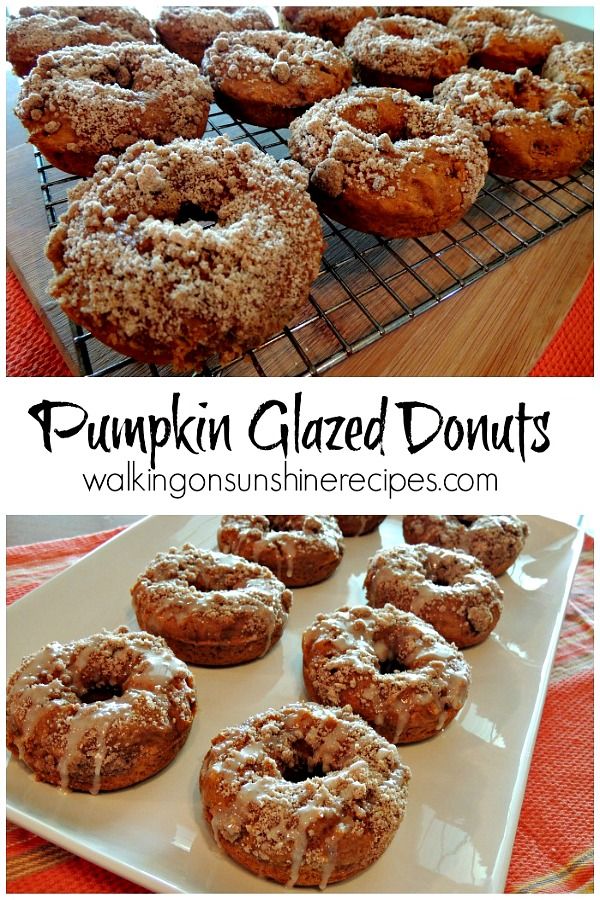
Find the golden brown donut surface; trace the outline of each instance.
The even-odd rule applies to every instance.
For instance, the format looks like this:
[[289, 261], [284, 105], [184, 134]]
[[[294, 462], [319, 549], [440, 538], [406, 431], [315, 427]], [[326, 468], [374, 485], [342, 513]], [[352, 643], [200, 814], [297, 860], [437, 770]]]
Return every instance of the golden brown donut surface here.
[[567, 41], [553, 47], [545, 62], [541, 73], [543, 78], [572, 87], [592, 105], [594, 101], [594, 51], [592, 42], [577, 42]]
[[[68, 316], [88, 328], [107, 345], [144, 362], [171, 363], [178, 371], [198, 367], [213, 354], [225, 361], [262, 342], [286, 324], [307, 299], [310, 284], [318, 272], [323, 243], [318, 214], [306, 191], [306, 174], [292, 162], [279, 163], [246, 143], [234, 145], [226, 138], [201, 141], [177, 140], [161, 148], [148, 141], [131, 146], [119, 160], [103, 157], [93, 178], [69, 191], [70, 206], [50, 236], [46, 251], [57, 273], [49, 289]], [[214, 228], [204, 228], [200, 219], [216, 218]]]
[[488, 165], [488, 155], [472, 127], [448, 111], [394, 88], [356, 88], [343, 95], [317, 104], [292, 124], [289, 145], [292, 156], [310, 171], [311, 192], [318, 206], [335, 220], [355, 229], [391, 237], [407, 237], [434, 233], [458, 220], [473, 203], [484, 183]]
[[410, 771], [401, 762], [398, 750], [348, 709], [325, 708], [313, 703], [297, 703], [255, 715], [241, 725], [224, 730], [214, 738], [201, 768], [200, 783], [205, 816], [211, 826], [215, 840], [227, 855], [256, 874], [290, 887], [297, 885], [325, 886], [357, 874], [378, 859], [388, 846], [404, 816]]
[[43, 56], [23, 83], [15, 111], [30, 134], [29, 140], [43, 153], [50, 163], [64, 171], [83, 176], [91, 175], [98, 160], [104, 154], [117, 155], [137, 140], [151, 137], [159, 143], [167, 143], [177, 137], [197, 138], [204, 133], [212, 96], [208, 82], [196, 66], [182, 60], [159, 45], [151, 46], [140, 43], [111, 44], [107, 47], [87, 46], [56, 51]]
[[443, 25], [427, 19], [408, 16], [395, 16], [388, 18], [368, 19], [361, 22], [350, 32], [343, 47], [352, 60], [359, 80], [366, 85], [398, 87], [421, 96], [430, 96], [434, 85], [461, 69], [468, 61], [467, 49], [460, 37]]
[[464, 41], [471, 57], [470, 64], [506, 72], [514, 72], [521, 67], [536, 68], [542, 64], [553, 46], [562, 42], [563, 36], [557, 27], [549, 20], [541, 18], [528, 10], [494, 7], [480, 7], [474, 8], [462, 7], [452, 16], [448, 24]]
[[534, 75], [528, 69], [520, 69], [513, 75], [481, 69], [467, 70], [450, 77], [434, 89], [434, 101], [472, 123], [486, 146], [490, 157], [490, 171], [507, 177], [530, 179], [550, 179], [567, 175], [588, 159], [593, 151], [593, 109], [571, 89]]
[[528, 525], [516, 516], [502, 515], [483, 516], [403, 516], [403, 531], [405, 540], [411, 544], [426, 543], [445, 548], [458, 549], [478, 558], [493, 575], [498, 576], [504, 573], [515, 561], [522, 551], [529, 532]]
[[439, 6], [384, 6], [378, 8], [379, 15], [383, 17], [399, 15], [404, 16], [412, 16], [420, 18], [425, 18], [446, 25], [454, 13], [455, 14], [459, 7]]
[[349, 536], [356, 536], [369, 534], [377, 528], [387, 516], [341, 516], [337, 515], [335, 517], [344, 537]]
[[33, 771], [37, 779], [67, 789], [95, 793], [127, 787], [152, 776], [171, 762], [185, 742], [195, 716], [196, 702], [192, 676], [186, 665], [174, 656], [162, 638], [122, 627], [112, 632], [104, 632], [63, 644], [54, 642], [24, 660], [9, 680], [7, 688], [7, 747]]
[[369, 562], [365, 582], [368, 604], [379, 609], [389, 603], [400, 609], [411, 612], [428, 622], [448, 641], [460, 648], [472, 646], [485, 640], [496, 625], [501, 613], [503, 592], [494, 578], [475, 557], [458, 550], [449, 550], [422, 543], [412, 546], [401, 546], [380, 550]]
[[147, 631], [162, 636], [179, 658], [193, 664], [211, 666], [235, 665], [255, 659], [266, 654], [282, 635], [293, 596], [269, 569], [235, 556], [198, 548], [186, 543], [181, 549], [173, 548], [157, 554], [132, 588], [132, 600], [139, 625]]
[[27, 17], [40, 14], [59, 19], [74, 17], [85, 23], [96, 25], [107, 24], [125, 30], [135, 39], [150, 43], [154, 42], [154, 35], [147, 18], [131, 6], [41, 6], [39, 7], [24, 7], [19, 10], [19, 16]]
[[218, 533], [218, 547], [226, 553], [233, 553], [255, 561], [270, 568], [285, 585], [292, 587], [306, 586], [323, 581], [333, 573], [341, 561], [343, 554], [342, 535], [334, 516], [297, 515], [263, 516], [223, 515]]
[[199, 65], [202, 61], [205, 51], [221, 32], [236, 32], [249, 29], [254, 30], [268, 30], [274, 28], [273, 20], [266, 11], [258, 7], [213, 7], [209, 8], [188, 6], [171, 6], [162, 8], [155, 25], [158, 34], [161, 40], [170, 50]]
[[[33, 69], [39, 57], [51, 51], [90, 44], [107, 46], [116, 42], [125, 43], [139, 40], [154, 41], [151, 34], [145, 39], [125, 27], [125, 21], [118, 25], [107, 22], [96, 24], [83, 21], [74, 15], [64, 18], [57, 18], [51, 15], [35, 14], [9, 20], [6, 29], [6, 40], [7, 58], [11, 63], [16, 74], [23, 77]], [[136, 33], [139, 29], [134, 25]]]
[[470, 669], [462, 654], [437, 633], [432, 626], [415, 615], [388, 604], [379, 610], [367, 606], [343, 607], [331, 613], [321, 613], [303, 635], [303, 672], [309, 698], [326, 705], [349, 706], [389, 741], [396, 745], [427, 739], [441, 732], [455, 717], [466, 701], [470, 682]]
[[204, 56], [203, 69], [210, 79], [217, 103], [225, 110], [242, 121], [273, 128], [285, 127], [318, 100], [338, 94], [350, 85], [352, 78], [351, 64], [345, 54], [331, 43], [316, 37], [282, 31], [244, 31], [239, 33], [219, 34]]
[[284, 6], [280, 8], [280, 20], [283, 28], [292, 31], [320, 37], [333, 43], [337, 46], [342, 46], [346, 36], [358, 22], [363, 19], [377, 16], [377, 11], [375, 7], [363, 6], [341, 6], [319, 7]]

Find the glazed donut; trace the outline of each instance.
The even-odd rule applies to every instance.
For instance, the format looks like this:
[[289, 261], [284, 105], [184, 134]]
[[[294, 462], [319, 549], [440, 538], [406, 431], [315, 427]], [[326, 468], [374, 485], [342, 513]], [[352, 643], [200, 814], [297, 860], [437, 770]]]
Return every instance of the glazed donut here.
[[475, 557], [495, 576], [500, 576], [512, 565], [522, 551], [530, 530], [526, 523], [515, 516], [501, 515], [490, 516], [403, 516], [403, 532], [405, 540], [410, 544], [425, 543], [445, 548], [461, 550]]
[[494, 578], [475, 557], [459, 551], [443, 549], [423, 543], [412, 546], [401, 546], [380, 550], [369, 562], [365, 582], [368, 604], [379, 609], [389, 603], [397, 608], [414, 613], [430, 624], [447, 640], [461, 649], [481, 643], [495, 627], [501, 613], [503, 592]]
[[183, 6], [162, 7], [155, 25], [156, 30], [163, 44], [170, 50], [200, 66], [206, 50], [221, 32], [238, 32], [244, 30], [269, 30], [274, 28], [273, 20], [265, 10], [257, 7], [238, 7], [210, 8]]
[[375, 7], [364, 6], [341, 6], [319, 7], [284, 6], [280, 8], [279, 17], [282, 28], [290, 31], [303, 33], [321, 38], [338, 46], [342, 46], [346, 36], [358, 22], [366, 18], [377, 16], [377, 11]]
[[483, 185], [488, 167], [487, 152], [472, 127], [447, 111], [394, 88], [358, 88], [339, 97], [319, 103], [292, 124], [289, 144], [292, 157], [309, 170], [311, 192], [318, 206], [333, 219], [352, 228], [389, 237], [407, 237], [434, 233], [457, 221], [472, 204]]
[[335, 517], [344, 537], [360, 536], [368, 534], [375, 530], [387, 516], [338, 516]]
[[105, 154], [117, 155], [137, 140], [152, 137], [159, 143], [166, 143], [178, 136], [192, 138], [201, 136], [205, 129], [212, 96], [208, 82], [192, 64], [185, 62], [159, 45], [151, 46], [140, 43], [126, 43], [107, 47], [87, 46], [56, 51], [43, 56], [23, 83], [15, 112], [30, 134], [29, 141], [38, 147], [50, 163], [63, 171], [82, 176], [92, 175], [98, 159]]
[[316, 101], [335, 95], [350, 85], [352, 78], [351, 64], [343, 52], [330, 43], [314, 37], [281, 31], [245, 31], [238, 33], [220, 34], [206, 52], [203, 63], [203, 70], [209, 77], [218, 104], [224, 110], [242, 121], [271, 128], [286, 127]]
[[535, 76], [527, 68], [510, 75], [481, 69], [464, 71], [449, 78], [434, 89], [434, 101], [471, 122], [486, 145], [490, 159], [490, 169], [493, 173], [514, 178], [533, 179], [551, 179], [567, 175], [588, 159], [593, 151], [593, 109], [573, 91], [566, 87]]
[[257, 875], [291, 887], [297, 885], [325, 886], [356, 874], [371, 865], [387, 848], [404, 816], [410, 771], [402, 764], [397, 750], [349, 709], [324, 708], [314, 703], [296, 703], [252, 716], [244, 724], [224, 730], [214, 738], [201, 768], [200, 783], [205, 816], [212, 828], [215, 841], [228, 856]]
[[[213, 140], [193, 141], [177, 140], [162, 148], [145, 141], [130, 147], [118, 161], [108, 156], [100, 160], [94, 177], [69, 191], [70, 207], [50, 236], [46, 251], [57, 273], [49, 288], [68, 316], [84, 326], [106, 344], [139, 360], [160, 364], [170, 362], [176, 370], [199, 368], [213, 354], [226, 362], [272, 335], [287, 323], [307, 300], [310, 284], [318, 273], [323, 243], [318, 214], [306, 191], [306, 174], [291, 162], [278, 162], [246, 143], [234, 144], [222, 137]], [[216, 218], [216, 228], [204, 229], [198, 220]]]
[[452, 15], [461, 7], [435, 6], [385, 6], [378, 8], [378, 12], [381, 17], [386, 17], [398, 15], [429, 19], [443, 25], [447, 25]]
[[309, 698], [326, 705], [341, 706], [348, 705], [386, 739], [397, 745], [425, 740], [441, 732], [454, 718], [465, 703], [470, 683], [470, 669], [461, 652], [441, 637], [432, 626], [415, 615], [388, 604], [379, 610], [367, 606], [343, 607], [331, 613], [320, 613], [302, 637], [304, 679]]
[[542, 71], [542, 77], [554, 82], [564, 84], [574, 89], [592, 105], [594, 101], [594, 57], [593, 44], [589, 42], [577, 42], [567, 41], [552, 48], [544, 64]]
[[151, 44], [154, 39], [150, 32], [145, 38], [130, 31], [129, 27], [135, 28], [136, 33], [141, 29], [126, 17], [118, 24], [112, 24], [107, 21], [97, 24], [93, 24], [82, 20], [73, 14], [66, 18], [57, 18], [50, 15], [34, 14], [9, 20], [6, 27], [6, 42], [7, 58], [11, 63], [16, 74], [25, 77], [34, 67], [39, 57], [51, 51], [91, 44], [104, 46], [119, 43], [145, 40]]
[[95, 794], [129, 786], [151, 777], [170, 763], [184, 744], [192, 724], [196, 708], [193, 678], [186, 665], [174, 657], [162, 638], [122, 628], [66, 643], [53, 642], [35, 654], [24, 659], [16, 672], [10, 677], [7, 688], [7, 747], [33, 771], [37, 780], [69, 789]]
[[468, 53], [464, 43], [457, 35], [444, 26], [428, 19], [408, 16], [394, 16], [388, 18], [368, 19], [361, 22], [352, 30], [346, 39], [344, 48], [352, 60], [359, 80], [366, 85], [397, 87], [422, 96], [430, 96], [434, 85], [460, 70], [468, 62]]
[[226, 553], [233, 553], [268, 567], [289, 587], [300, 587], [318, 583], [329, 577], [335, 570], [341, 561], [343, 554], [342, 534], [333, 516], [269, 516], [231, 515], [222, 517], [217, 537], [219, 549]]
[[449, 27], [461, 37], [467, 46], [472, 66], [489, 68], [512, 73], [523, 67], [534, 68], [542, 64], [553, 46], [564, 41], [561, 32], [551, 21], [539, 17], [528, 10], [493, 7], [464, 8], [454, 13], [448, 23]]
[[128, 32], [133, 39], [153, 44], [155, 38], [149, 20], [133, 7], [123, 6], [42, 6], [40, 7], [24, 7], [19, 10], [19, 16], [28, 17], [41, 14], [58, 19], [74, 17], [83, 22], [94, 25], [107, 24]]
[[281, 637], [292, 601], [292, 594], [268, 569], [238, 557], [200, 549], [185, 543], [181, 549], [173, 548], [157, 554], [132, 588], [132, 599], [138, 623], [145, 631], [162, 636], [177, 656], [189, 663], [208, 666], [230, 666], [253, 660], [266, 654]]

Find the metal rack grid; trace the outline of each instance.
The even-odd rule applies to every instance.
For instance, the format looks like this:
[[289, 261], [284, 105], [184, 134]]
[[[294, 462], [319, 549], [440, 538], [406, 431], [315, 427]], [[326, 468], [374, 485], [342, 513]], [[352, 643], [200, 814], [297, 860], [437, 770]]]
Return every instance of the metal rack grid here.
[[[297, 376], [318, 375], [334, 367], [340, 361], [405, 324], [450, 297], [459, 298], [461, 290], [593, 208], [593, 163], [592, 159], [568, 177], [547, 181], [525, 182], [490, 176], [474, 205], [460, 222], [433, 236], [411, 239], [386, 239], [352, 230], [322, 216], [322, 223], [327, 247], [309, 301], [288, 327], [242, 357], [221, 368], [216, 358], [207, 362], [200, 376]], [[85, 376], [147, 375], [168, 376], [173, 374], [169, 367], [146, 366], [115, 353], [107, 366], [105, 347], [98, 363], [98, 341], [81, 327], [70, 324], [81, 372]], [[233, 142], [248, 140], [255, 146], [279, 159], [288, 158], [287, 130], [270, 130], [241, 123], [212, 105], [206, 136], [228, 135]], [[53, 169], [37, 151], [36, 160], [49, 227], [53, 229], [66, 205], [66, 190], [78, 179]]]

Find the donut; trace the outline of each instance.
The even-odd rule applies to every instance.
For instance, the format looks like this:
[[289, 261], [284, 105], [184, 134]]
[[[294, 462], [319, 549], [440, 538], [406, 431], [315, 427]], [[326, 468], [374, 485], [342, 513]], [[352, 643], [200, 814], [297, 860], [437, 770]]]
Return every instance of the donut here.
[[422, 543], [412, 546], [401, 546], [380, 550], [369, 562], [365, 582], [368, 604], [378, 609], [389, 603], [398, 608], [415, 614], [433, 626], [448, 642], [453, 643], [460, 649], [478, 644], [485, 640], [495, 627], [501, 614], [503, 592], [494, 578], [475, 557], [457, 550], [449, 550]]
[[338, 46], [342, 46], [346, 36], [358, 22], [366, 18], [377, 16], [377, 11], [375, 7], [363, 6], [341, 6], [319, 7], [284, 6], [280, 8], [279, 17], [282, 28], [290, 31], [303, 33], [321, 38]]
[[375, 530], [387, 516], [335, 516], [337, 523], [341, 530], [344, 537], [360, 536], [368, 534]]
[[410, 16], [428, 19], [439, 23], [443, 25], [447, 25], [449, 20], [460, 7], [436, 6], [386, 6], [377, 8], [381, 17], [386, 17], [399, 15], [404, 16]]
[[343, 607], [331, 613], [321, 613], [304, 633], [302, 642], [304, 680], [309, 698], [325, 705], [349, 706], [380, 734], [393, 744], [405, 744], [428, 739], [440, 733], [455, 717], [466, 701], [470, 683], [470, 669], [461, 652], [439, 635], [432, 626], [415, 615], [388, 604], [379, 610], [367, 606]]
[[237, 33], [221, 33], [206, 52], [203, 63], [203, 71], [208, 75], [215, 94], [216, 101], [222, 109], [241, 121], [270, 128], [288, 127], [290, 122], [318, 100], [338, 94], [350, 85], [352, 78], [352, 67], [345, 54], [331, 43], [311, 36], [280, 31], [244, 31]]
[[405, 540], [410, 544], [425, 543], [445, 548], [461, 550], [479, 559], [486, 569], [496, 576], [500, 576], [513, 564], [522, 551], [529, 532], [529, 526], [516, 516], [502, 515], [490, 516], [403, 516], [403, 532]]
[[199, 780], [205, 815], [218, 845], [231, 858], [255, 874], [289, 886], [324, 886], [345, 879], [367, 868], [386, 850], [404, 816], [410, 771], [401, 762], [398, 750], [348, 709], [325, 708], [313, 703], [293, 703], [278, 710], [270, 709], [216, 735], [204, 759]]
[[253, 660], [266, 654], [281, 637], [292, 601], [292, 594], [268, 569], [239, 557], [197, 548], [188, 543], [180, 549], [173, 547], [157, 554], [137, 580], [131, 591], [133, 604], [138, 623], [144, 630], [164, 638], [175, 654], [188, 663], [207, 666], [230, 666]]
[[59, 19], [75, 17], [82, 22], [94, 25], [106, 24], [127, 31], [133, 39], [153, 43], [155, 39], [150, 23], [147, 18], [136, 9], [128, 6], [43, 6], [39, 7], [24, 7], [19, 10], [19, 17], [29, 17], [37, 15], [44, 15]]
[[184, 744], [193, 722], [196, 706], [193, 678], [187, 666], [173, 655], [162, 638], [123, 627], [65, 643], [53, 642], [24, 660], [9, 679], [7, 689], [7, 748], [26, 764], [38, 780], [67, 789], [95, 794], [127, 787], [153, 776], [171, 762]]
[[520, 179], [551, 179], [567, 175], [588, 159], [593, 151], [593, 109], [570, 88], [535, 76], [528, 69], [521, 69], [513, 75], [481, 69], [464, 71], [451, 77], [434, 89], [434, 101], [471, 122], [484, 142], [490, 157], [490, 171], [496, 174]]
[[169, 50], [199, 65], [203, 58], [206, 50], [221, 32], [238, 32], [244, 30], [268, 30], [274, 28], [273, 21], [267, 11], [257, 7], [238, 7], [210, 8], [183, 6], [162, 7], [155, 27], [161, 41]]
[[167, 143], [177, 136], [190, 138], [199, 137], [204, 133], [212, 96], [208, 82], [192, 64], [185, 62], [159, 45], [151, 46], [140, 43], [125, 43], [106, 46], [86, 46], [55, 51], [40, 57], [36, 66], [23, 82], [15, 112], [29, 132], [29, 141], [39, 148], [50, 163], [63, 171], [82, 176], [91, 176], [99, 159], [104, 154], [118, 155], [128, 146], [143, 138], [152, 138], [159, 143]]
[[512, 73], [523, 67], [534, 68], [542, 64], [553, 46], [564, 41], [561, 32], [551, 21], [542, 18], [525, 9], [491, 7], [463, 8], [453, 14], [447, 25], [461, 37], [467, 46], [472, 66], [489, 68]]
[[[151, 44], [154, 39], [150, 31], [145, 38], [139, 32], [143, 30], [139, 25], [138, 14], [132, 21], [127, 14], [124, 18], [114, 17], [113, 23], [108, 21], [108, 14], [104, 22], [98, 23], [85, 22], [72, 13], [66, 18], [58, 18], [52, 15], [36, 14], [23, 16], [9, 20], [6, 27], [6, 43], [7, 59], [11, 62], [15, 75], [26, 76], [34, 67], [39, 57], [51, 51], [90, 44], [107, 46], [117, 42], [145, 41]], [[109, 9], [102, 8], [107, 14]]]
[[[51, 234], [45, 251], [57, 272], [49, 290], [67, 315], [109, 346], [136, 359], [157, 364], [170, 363], [179, 371], [200, 368], [210, 356], [227, 362], [271, 336], [289, 322], [307, 300], [311, 282], [318, 274], [323, 242], [318, 214], [306, 191], [306, 174], [291, 162], [280, 162], [245, 143], [234, 144], [222, 136], [213, 140], [175, 141], [161, 148], [148, 141], [131, 146], [119, 160], [103, 157], [93, 178], [69, 191], [70, 207]], [[213, 217], [215, 228], [203, 228], [201, 221]]]
[[443, 25], [427, 19], [408, 16], [394, 16], [388, 18], [368, 19], [361, 22], [352, 30], [346, 39], [344, 48], [352, 60], [359, 80], [366, 85], [397, 87], [422, 96], [431, 96], [433, 86], [459, 70], [468, 62], [467, 48], [458, 36]]
[[343, 554], [342, 534], [334, 517], [309, 515], [271, 516], [230, 515], [222, 517], [217, 537], [219, 549], [226, 553], [233, 553], [268, 567], [287, 587], [299, 587], [315, 584], [328, 578], [335, 570], [341, 561]]
[[542, 77], [554, 82], [566, 85], [574, 89], [592, 105], [594, 101], [594, 57], [593, 44], [589, 42], [576, 42], [568, 41], [553, 47], [545, 62], [541, 72]]
[[483, 186], [488, 166], [487, 152], [472, 127], [448, 111], [393, 88], [357, 88], [346, 94], [317, 104], [291, 125], [289, 143], [291, 155], [309, 170], [311, 194], [322, 211], [335, 220], [354, 229], [390, 237], [408, 237], [435, 233], [457, 221], [472, 204]]

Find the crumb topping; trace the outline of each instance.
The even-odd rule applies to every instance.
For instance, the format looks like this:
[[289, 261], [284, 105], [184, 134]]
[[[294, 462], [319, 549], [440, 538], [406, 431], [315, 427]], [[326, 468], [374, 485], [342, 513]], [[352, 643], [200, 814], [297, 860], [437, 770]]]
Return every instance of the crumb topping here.
[[584, 130], [591, 127], [593, 122], [593, 111], [586, 101], [567, 87], [534, 75], [525, 67], [512, 74], [506, 74], [487, 69], [465, 69], [434, 88], [434, 101], [474, 124], [484, 140], [488, 139], [491, 129], [502, 131], [517, 126], [530, 128], [537, 123], [545, 122], [557, 127], [562, 126]]
[[321, 37], [331, 40], [337, 45], [343, 44], [344, 38], [359, 21], [366, 18], [377, 16], [376, 7], [350, 6], [311, 7], [287, 6], [280, 9], [280, 16], [284, 27], [293, 31]]
[[470, 54], [474, 54], [498, 45], [513, 45], [520, 48], [527, 47], [549, 51], [552, 46], [562, 41], [562, 36], [559, 30], [551, 21], [542, 18], [527, 10], [493, 7], [479, 7], [475, 8], [462, 8], [455, 12], [448, 23], [450, 28], [459, 34], [467, 46]]
[[[365, 865], [383, 852], [404, 816], [409, 770], [401, 763], [398, 751], [349, 709], [325, 709], [314, 703], [297, 703], [251, 717], [240, 726], [227, 729], [215, 737], [202, 765], [201, 786], [205, 807], [217, 843], [227, 842], [289, 871], [288, 887], [295, 884], [307, 869], [320, 872], [322, 887], [334, 871], [336, 858], [360, 836], [363, 853], [372, 857], [363, 861]], [[294, 781], [286, 777], [286, 773], [306, 769], [306, 778]], [[322, 822], [328, 822], [327, 839], [323, 840]]]
[[165, 44], [177, 52], [181, 52], [199, 64], [206, 49], [220, 33], [247, 30], [269, 30], [274, 28], [272, 19], [266, 11], [258, 7], [245, 7], [211, 8], [180, 6], [162, 7], [155, 28]]
[[542, 72], [542, 77], [552, 81], [564, 84], [578, 91], [582, 96], [593, 99], [594, 91], [594, 57], [593, 44], [589, 42], [577, 42], [567, 41], [553, 47], [544, 65]]
[[424, 7], [418, 6], [384, 6], [379, 8], [379, 16], [384, 17], [399, 15], [430, 19], [446, 26], [449, 20], [460, 7], [438, 6], [428, 6]]
[[[67, 313], [71, 306], [81, 307], [94, 323], [107, 322], [125, 338], [164, 344], [172, 354], [174, 365], [184, 368], [211, 352], [234, 353], [277, 331], [307, 297], [309, 286], [318, 271], [323, 240], [316, 208], [306, 192], [307, 174], [293, 162], [280, 163], [244, 142], [234, 145], [226, 138], [211, 140], [176, 140], [162, 148], [147, 140], [129, 147], [120, 158], [102, 157], [92, 178], [69, 191], [70, 207], [49, 239], [47, 251], [58, 273], [50, 288]], [[217, 219], [213, 228], [205, 228], [192, 217], [179, 223], [175, 220], [190, 206]]]
[[359, 87], [330, 100], [321, 101], [292, 123], [289, 145], [292, 156], [309, 169], [313, 183], [332, 197], [338, 196], [348, 184], [384, 197], [393, 197], [408, 190], [411, 179], [427, 175], [431, 167], [438, 165], [445, 169], [454, 161], [463, 165], [461, 189], [465, 197], [474, 200], [483, 185], [488, 165], [487, 153], [471, 126], [447, 110], [393, 88], [365, 88]]
[[115, 7], [107, 6], [37, 6], [35, 7], [24, 7], [19, 10], [19, 16], [28, 17], [42, 14], [57, 19], [75, 17], [81, 21], [94, 25], [100, 25], [104, 23], [128, 32], [133, 38], [151, 43], [155, 40], [148, 20], [138, 11], [132, 7], [122, 6]]
[[442, 25], [427, 19], [408, 16], [395, 16], [387, 18], [362, 20], [349, 34], [344, 45], [346, 51], [355, 62], [376, 71], [414, 77], [442, 79], [464, 66], [468, 59], [467, 48], [459, 36]]
[[342, 534], [334, 516], [264, 516], [260, 515], [252, 516], [233, 515], [222, 517], [218, 535], [219, 546], [227, 552], [238, 553], [243, 544], [251, 543], [256, 559], [264, 550], [272, 549], [287, 559], [288, 568], [293, 567], [294, 558], [302, 553], [305, 547], [318, 547], [337, 555], [343, 552]]

